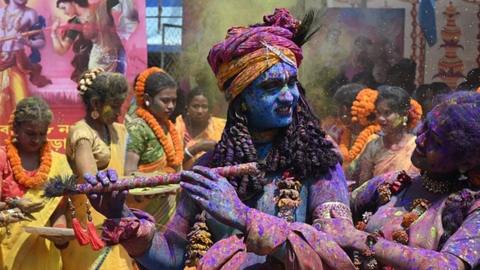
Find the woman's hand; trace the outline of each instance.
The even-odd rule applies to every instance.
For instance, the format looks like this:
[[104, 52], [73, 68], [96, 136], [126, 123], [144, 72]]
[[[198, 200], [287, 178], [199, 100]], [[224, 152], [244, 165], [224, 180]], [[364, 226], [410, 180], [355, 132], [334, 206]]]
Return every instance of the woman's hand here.
[[203, 152], [207, 152], [213, 150], [217, 142], [212, 140], [201, 140], [188, 148], [188, 150], [191, 154], [195, 156], [196, 155], [199, 153]]
[[53, 21], [52, 25], [51, 26], [51, 33], [53, 38], [54, 34], [56, 36], [58, 34], [57, 31], [59, 28], [60, 24], [60, 20], [57, 18], [56, 17]]
[[199, 148], [201, 151], [206, 152], [213, 150], [217, 142], [213, 140], [203, 140], [199, 142], [198, 141]]
[[[124, 211], [126, 209], [125, 202], [128, 191], [124, 190], [125, 191], [114, 191], [109, 193], [91, 194], [88, 195], [91, 205], [99, 212], [104, 215], [108, 218], [119, 218], [123, 217]], [[115, 170], [111, 169], [106, 170], [108, 171], [99, 171], [95, 177], [87, 173], [84, 176], [85, 181], [94, 187], [99, 181], [103, 186], [107, 186], [111, 183], [115, 183], [118, 179], [118, 176]]]
[[30, 218], [26, 216], [25, 215], [19, 208], [15, 208], [11, 209], [0, 211], [0, 224], [1, 226], [5, 226], [9, 224], [14, 223], [25, 220], [30, 220]]
[[44, 206], [44, 201], [40, 201], [34, 202], [27, 198], [23, 198], [13, 197], [12, 198], [8, 198], [4, 201], [8, 204], [10, 208], [19, 208], [22, 212], [27, 213], [32, 213], [40, 211]]
[[246, 217], [249, 208], [240, 200], [233, 186], [229, 183], [227, 179], [219, 175], [210, 169], [202, 166], [194, 166], [193, 171], [186, 171], [182, 172], [182, 179], [180, 183], [182, 187], [188, 194], [195, 201], [212, 216], [219, 221], [229, 226], [231, 226], [244, 232], [246, 227]]

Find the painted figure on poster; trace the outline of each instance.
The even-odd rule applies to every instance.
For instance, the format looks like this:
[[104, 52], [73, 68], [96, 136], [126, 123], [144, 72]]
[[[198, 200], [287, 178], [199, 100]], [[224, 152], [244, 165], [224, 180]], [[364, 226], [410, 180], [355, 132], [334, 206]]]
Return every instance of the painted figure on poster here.
[[[51, 36], [55, 51], [60, 54], [65, 54], [73, 45], [73, 50], [75, 54], [72, 64], [75, 69], [71, 76], [74, 81], [84, 70], [100, 67], [107, 71], [113, 71], [125, 74], [126, 70], [126, 55], [122, 40], [127, 40], [136, 29], [138, 25], [138, 13], [134, 5], [133, 0], [101, 0], [97, 1], [79, 0], [57, 0], [57, 8], [61, 9], [70, 18], [66, 25], [61, 26], [58, 20], [53, 23]], [[118, 20], [115, 20], [114, 15], [119, 14]]]
[[[28, 93], [28, 88], [27, 77], [34, 86], [43, 87], [51, 83], [49, 79], [41, 74], [42, 68], [40, 64], [41, 57], [39, 49], [45, 46], [45, 41], [42, 30], [45, 25], [44, 17], [39, 16], [35, 10], [27, 6], [28, 0], [4, 0], [6, 5], [0, 9], [0, 102], [3, 108], [0, 118], [5, 118], [18, 101], [24, 98]], [[31, 52], [27, 57], [27, 50]]]

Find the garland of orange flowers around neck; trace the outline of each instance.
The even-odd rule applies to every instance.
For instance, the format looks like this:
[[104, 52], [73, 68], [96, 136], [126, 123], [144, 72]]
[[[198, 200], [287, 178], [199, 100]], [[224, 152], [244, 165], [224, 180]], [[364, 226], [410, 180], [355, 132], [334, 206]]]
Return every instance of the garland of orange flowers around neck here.
[[153, 131], [165, 151], [168, 165], [172, 167], [177, 167], [181, 165], [184, 157], [183, 152], [181, 141], [175, 126], [171, 121], [167, 120], [165, 124], [171, 137], [171, 142], [165, 134], [161, 126], [156, 119], [151, 113], [146, 110], [142, 108], [137, 108], [136, 112], [138, 116], [142, 118], [148, 125]]
[[[39, 188], [48, 180], [48, 176], [52, 165], [52, 153], [50, 145], [48, 141], [43, 145], [41, 152], [40, 161], [40, 165], [38, 169], [33, 177], [27, 175], [25, 170], [22, 165], [22, 162], [17, 149], [14, 144], [13, 139], [13, 134], [9, 138], [5, 140], [6, 146], [6, 153], [12, 167], [13, 174], [15, 181], [24, 186], [28, 188]], [[10, 125], [10, 130], [13, 132], [12, 125]]]
[[180, 138], [174, 124], [168, 120], [164, 122], [171, 137], [171, 142], [165, 134], [162, 127], [154, 116], [144, 108], [144, 97], [146, 81], [151, 74], [164, 71], [160, 68], [152, 67], [142, 72], [138, 77], [135, 84], [135, 89], [138, 107], [136, 111], [136, 114], [145, 121], [152, 130], [162, 146], [166, 155], [168, 165], [173, 168], [181, 165], [184, 157], [183, 148]]
[[380, 126], [376, 124], [372, 124], [367, 127], [360, 132], [355, 141], [350, 149], [346, 146], [349, 144], [351, 136], [350, 131], [346, 129], [341, 138], [341, 142], [339, 146], [340, 151], [346, 162], [350, 162], [354, 160], [362, 151], [368, 142], [370, 137], [371, 136], [377, 133], [381, 130]]
[[353, 103], [351, 110], [352, 122], [359, 122], [361, 126], [366, 126], [359, 134], [349, 150], [348, 146], [350, 145], [351, 133], [348, 127], [345, 128], [340, 140], [339, 149], [345, 161], [350, 162], [357, 158], [369, 141], [370, 136], [379, 132], [381, 128], [378, 124], [370, 124], [369, 126], [368, 116], [375, 111], [375, 103], [379, 93], [375, 90], [366, 88], [358, 93], [356, 99]]

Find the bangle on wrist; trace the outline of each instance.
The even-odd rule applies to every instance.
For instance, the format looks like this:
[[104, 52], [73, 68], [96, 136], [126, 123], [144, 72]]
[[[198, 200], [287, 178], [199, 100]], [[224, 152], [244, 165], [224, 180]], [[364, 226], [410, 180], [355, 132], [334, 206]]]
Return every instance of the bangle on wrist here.
[[188, 146], [187, 148], [186, 146], [184, 151], [187, 156], [191, 159], [195, 158], [194, 157], [192, 153], [188, 150]]

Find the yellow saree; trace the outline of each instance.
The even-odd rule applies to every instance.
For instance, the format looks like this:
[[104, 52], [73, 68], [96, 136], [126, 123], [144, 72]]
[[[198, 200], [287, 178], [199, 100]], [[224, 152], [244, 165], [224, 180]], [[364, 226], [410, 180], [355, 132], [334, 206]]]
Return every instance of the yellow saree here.
[[[120, 176], [124, 174], [124, 169], [126, 142], [127, 135], [125, 127], [121, 124], [115, 123], [109, 127], [111, 138], [111, 142], [110, 146], [106, 145], [84, 121], [80, 121], [75, 126], [71, 127], [67, 143], [67, 156], [71, 165], [75, 154], [74, 148], [77, 142], [84, 139], [92, 143], [92, 151], [96, 159], [97, 165], [102, 170], [108, 168], [115, 169]], [[90, 269], [113, 270], [119, 270], [134, 269], [133, 261], [123, 247], [119, 245], [111, 247], [107, 247], [99, 251], [93, 251], [90, 246], [80, 246], [77, 241], [71, 241], [69, 246], [61, 252], [64, 263], [64, 270]], [[71, 197], [73, 201], [79, 221], [85, 226], [86, 222], [86, 203], [87, 197], [84, 195], [78, 195]], [[92, 215], [94, 223], [99, 229], [106, 218], [92, 208]]]
[[[184, 147], [190, 147], [203, 140], [212, 140], [218, 142], [221, 138], [224, 129], [226, 124], [226, 120], [222, 118], [214, 117], [210, 117], [208, 125], [206, 129], [195, 137], [191, 138], [187, 130], [186, 126], [185, 121], [181, 115], [176, 118], [176, 127], [179, 134], [184, 141]], [[188, 168], [200, 157], [205, 153], [203, 152], [197, 154], [194, 158], [189, 160], [188, 164], [184, 163], [184, 166]]]
[[[59, 204], [62, 198], [54, 198], [56, 199], [45, 200], [45, 206], [41, 211], [32, 214], [36, 219], [32, 221], [26, 221], [14, 224], [9, 226], [10, 234], [6, 236], [6, 229], [2, 228], [0, 233], [1, 237], [2, 269], [16, 270], [27, 269], [52, 270], [62, 269], [62, 261], [60, 251], [56, 248], [52, 242], [35, 234], [24, 233], [23, 226], [50, 226], [50, 218]], [[64, 155], [52, 151], [52, 166], [48, 177], [71, 175], [71, 170]], [[22, 197], [31, 199], [33, 201], [42, 201], [43, 190], [39, 189], [30, 189]]]

